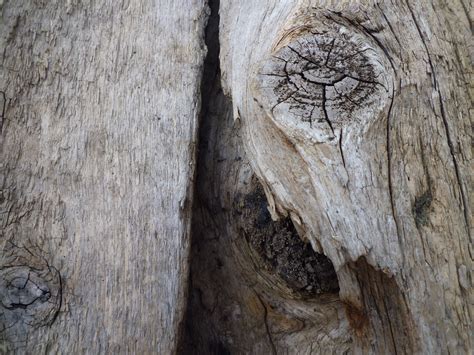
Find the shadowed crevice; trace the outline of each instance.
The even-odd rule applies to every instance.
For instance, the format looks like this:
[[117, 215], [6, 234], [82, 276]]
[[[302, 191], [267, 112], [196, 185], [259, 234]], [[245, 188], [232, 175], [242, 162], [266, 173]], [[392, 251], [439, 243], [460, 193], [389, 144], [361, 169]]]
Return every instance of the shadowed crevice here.
[[[200, 170], [202, 170], [205, 147], [208, 139], [208, 129], [210, 122], [210, 117], [209, 112], [212, 105], [212, 98], [216, 91], [216, 88], [220, 88], [220, 76], [219, 53], [220, 49], [219, 38], [219, 25], [220, 19], [219, 14], [220, 0], [209, 0], [208, 3], [210, 13], [205, 31], [205, 42], [207, 49], [207, 53], [204, 61], [203, 72], [200, 89], [201, 95], [201, 110], [199, 118], [198, 145], [198, 151], [196, 155], [196, 176], [194, 189], [193, 208], [191, 227], [191, 246], [189, 263], [192, 264], [193, 258], [193, 242], [196, 238], [196, 234], [193, 227], [196, 223], [196, 215], [194, 212], [200, 204], [199, 198], [199, 194], [202, 189], [200, 186]], [[193, 294], [192, 281], [192, 273], [190, 269], [190, 274], [188, 278], [188, 290], [187, 294], [188, 304], [179, 331], [177, 351], [178, 354], [187, 354], [194, 353], [195, 345], [195, 339], [193, 339], [193, 333], [191, 317], [193, 316], [191, 299]], [[217, 341], [212, 343], [209, 350], [211, 354], [229, 354], [222, 342]]]
[[[211, 13], [206, 31], [206, 44], [208, 49], [201, 89], [202, 99], [202, 109], [200, 117], [196, 181], [191, 230], [190, 273], [187, 300], [188, 304], [180, 338], [178, 352], [182, 354], [198, 353], [215, 354], [225, 354], [243, 351], [244, 341], [249, 346], [263, 342], [269, 354], [277, 348], [278, 335], [272, 336], [273, 328], [285, 326], [275, 324], [276, 310], [272, 308], [269, 298], [285, 297], [297, 300], [319, 300], [320, 296], [333, 300], [337, 299], [338, 281], [333, 265], [327, 257], [314, 251], [309, 243], [302, 241], [289, 217], [273, 222], [267, 208], [268, 203], [260, 183], [253, 173], [244, 152], [240, 123], [232, 118], [232, 102], [222, 93], [219, 63], [219, 1], [210, 1]], [[242, 308], [242, 313], [237, 319], [232, 310], [236, 307]], [[250, 331], [257, 337], [251, 340], [239, 338], [247, 335]], [[288, 314], [290, 324], [300, 324], [299, 320]], [[266, 283], [259, 286], [262, 275], [267, 275]], [[268, 290], [268, 295], [263, 295], [263, 289]]]

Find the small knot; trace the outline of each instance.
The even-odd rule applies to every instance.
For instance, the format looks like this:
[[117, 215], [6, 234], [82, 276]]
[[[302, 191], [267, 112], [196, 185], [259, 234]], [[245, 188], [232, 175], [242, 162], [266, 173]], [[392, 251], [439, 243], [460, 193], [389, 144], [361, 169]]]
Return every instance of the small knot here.
[[33, 248], [28, 248], [12, 244], [3, 250], [4, 257], [0, 269], [0, 335], [8, 340], [10, 338], [20, 343], [27, 338], [29, 330], [44, 326], [51, 325], [58, 315], [62, 301], [62, 284], [60, 272]]

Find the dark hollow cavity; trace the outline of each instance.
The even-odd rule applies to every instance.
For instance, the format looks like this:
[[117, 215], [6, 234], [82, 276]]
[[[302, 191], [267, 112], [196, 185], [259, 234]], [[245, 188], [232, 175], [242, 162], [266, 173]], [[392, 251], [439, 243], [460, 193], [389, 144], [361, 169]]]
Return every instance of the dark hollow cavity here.
[[325, 255], [315, 252], [310, 244], [301, 239], [289, 217], [277, 221], [273, 221], [267, 208], [267, 202], [262, 186], [254, 179], [255, 188], [251, 193], [237, 198], [235, 211], [237, 215], [244, 223], [239, 223], [242, 227], [242, 232], [247, 241], [260, 257], [266, 269], [281, 278], [292, 291], [305, 297], [309, 297], [324, 293], [335, 293], [339, 291], [337, 276], [331, 261]]

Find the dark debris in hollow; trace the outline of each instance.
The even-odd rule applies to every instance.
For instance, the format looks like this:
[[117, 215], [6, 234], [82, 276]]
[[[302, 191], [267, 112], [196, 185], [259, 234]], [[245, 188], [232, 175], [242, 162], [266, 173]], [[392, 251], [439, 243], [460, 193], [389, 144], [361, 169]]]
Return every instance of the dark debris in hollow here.
[[290, 289], [304, 297], [310, 297], [325, 293], [335, 293], [339, 291], [337, 276], [331, 262], [325, 255], [315, 252], [309, 243], [302, 241], [289, 217], [278, 221], [273, 221], [267, 208], [267, 202], [262, 186], [253, 178], [255, 187], [252, 192], [244, 196], [240, 196], [236, 204], [236, 213], [242, 220], [242, 231], [247, 241], [260, 257], [267, 270], [274, 273], [283, 280]]

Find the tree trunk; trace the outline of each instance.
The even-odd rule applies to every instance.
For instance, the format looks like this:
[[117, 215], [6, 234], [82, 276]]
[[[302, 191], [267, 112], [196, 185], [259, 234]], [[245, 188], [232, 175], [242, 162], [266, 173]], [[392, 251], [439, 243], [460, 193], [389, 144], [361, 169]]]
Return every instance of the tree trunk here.
[[3, 350], [28, 353], [171, 353], [175, 351], [186, 302], [190, 225], [197, 118], [200, 110], [200, 82], [205, 51], [203, 36], [207, 13], [205, 4], [200, 0], [166, 1], [90, 1], [2, 1], [0, 88], [6, 99], [2, 133], [2, 171], [1, 186], [2, 250], [0, 280], [0, 319]]
[[25, 353], [38, 352], [231, 354], [406, 353], [472, 353], [472, 263], [470, 71], [471, 7], [460, 0], [334, 1], [211, 0], [209, 22], [207, 4], [199, 0], [101, 1], [56, 1], [0, 2], [2, 62], [0, 72], [0, 95], [2, 167], [0, 290], [0, 336], [6, 350]]
[[[280, 1], [221, 1], [219, 37], [223, 94], [217, 86], [210, 96], [207, 118], [202, 122], [198, 166], [197, 202], [193, 217], [193, 250], [187, 348], [195, 347], [202, 353], [367, 353], [470, 353], [472, 349], [472, 261], [470, 195], [472, 154], [470, 144], [470, 57], [467, 40], [471, 36], [470, 11], [461, 1], [364, 2], [360, 1]], [[334, 274], [320, 253], [327, 255], [334, 265], [340, 291], [335, 294]], [[298, 235], [318, 253], [308, 253], [303, 243], [294, 242]], [[268, 201], [268, 215], [262, 190]]]

